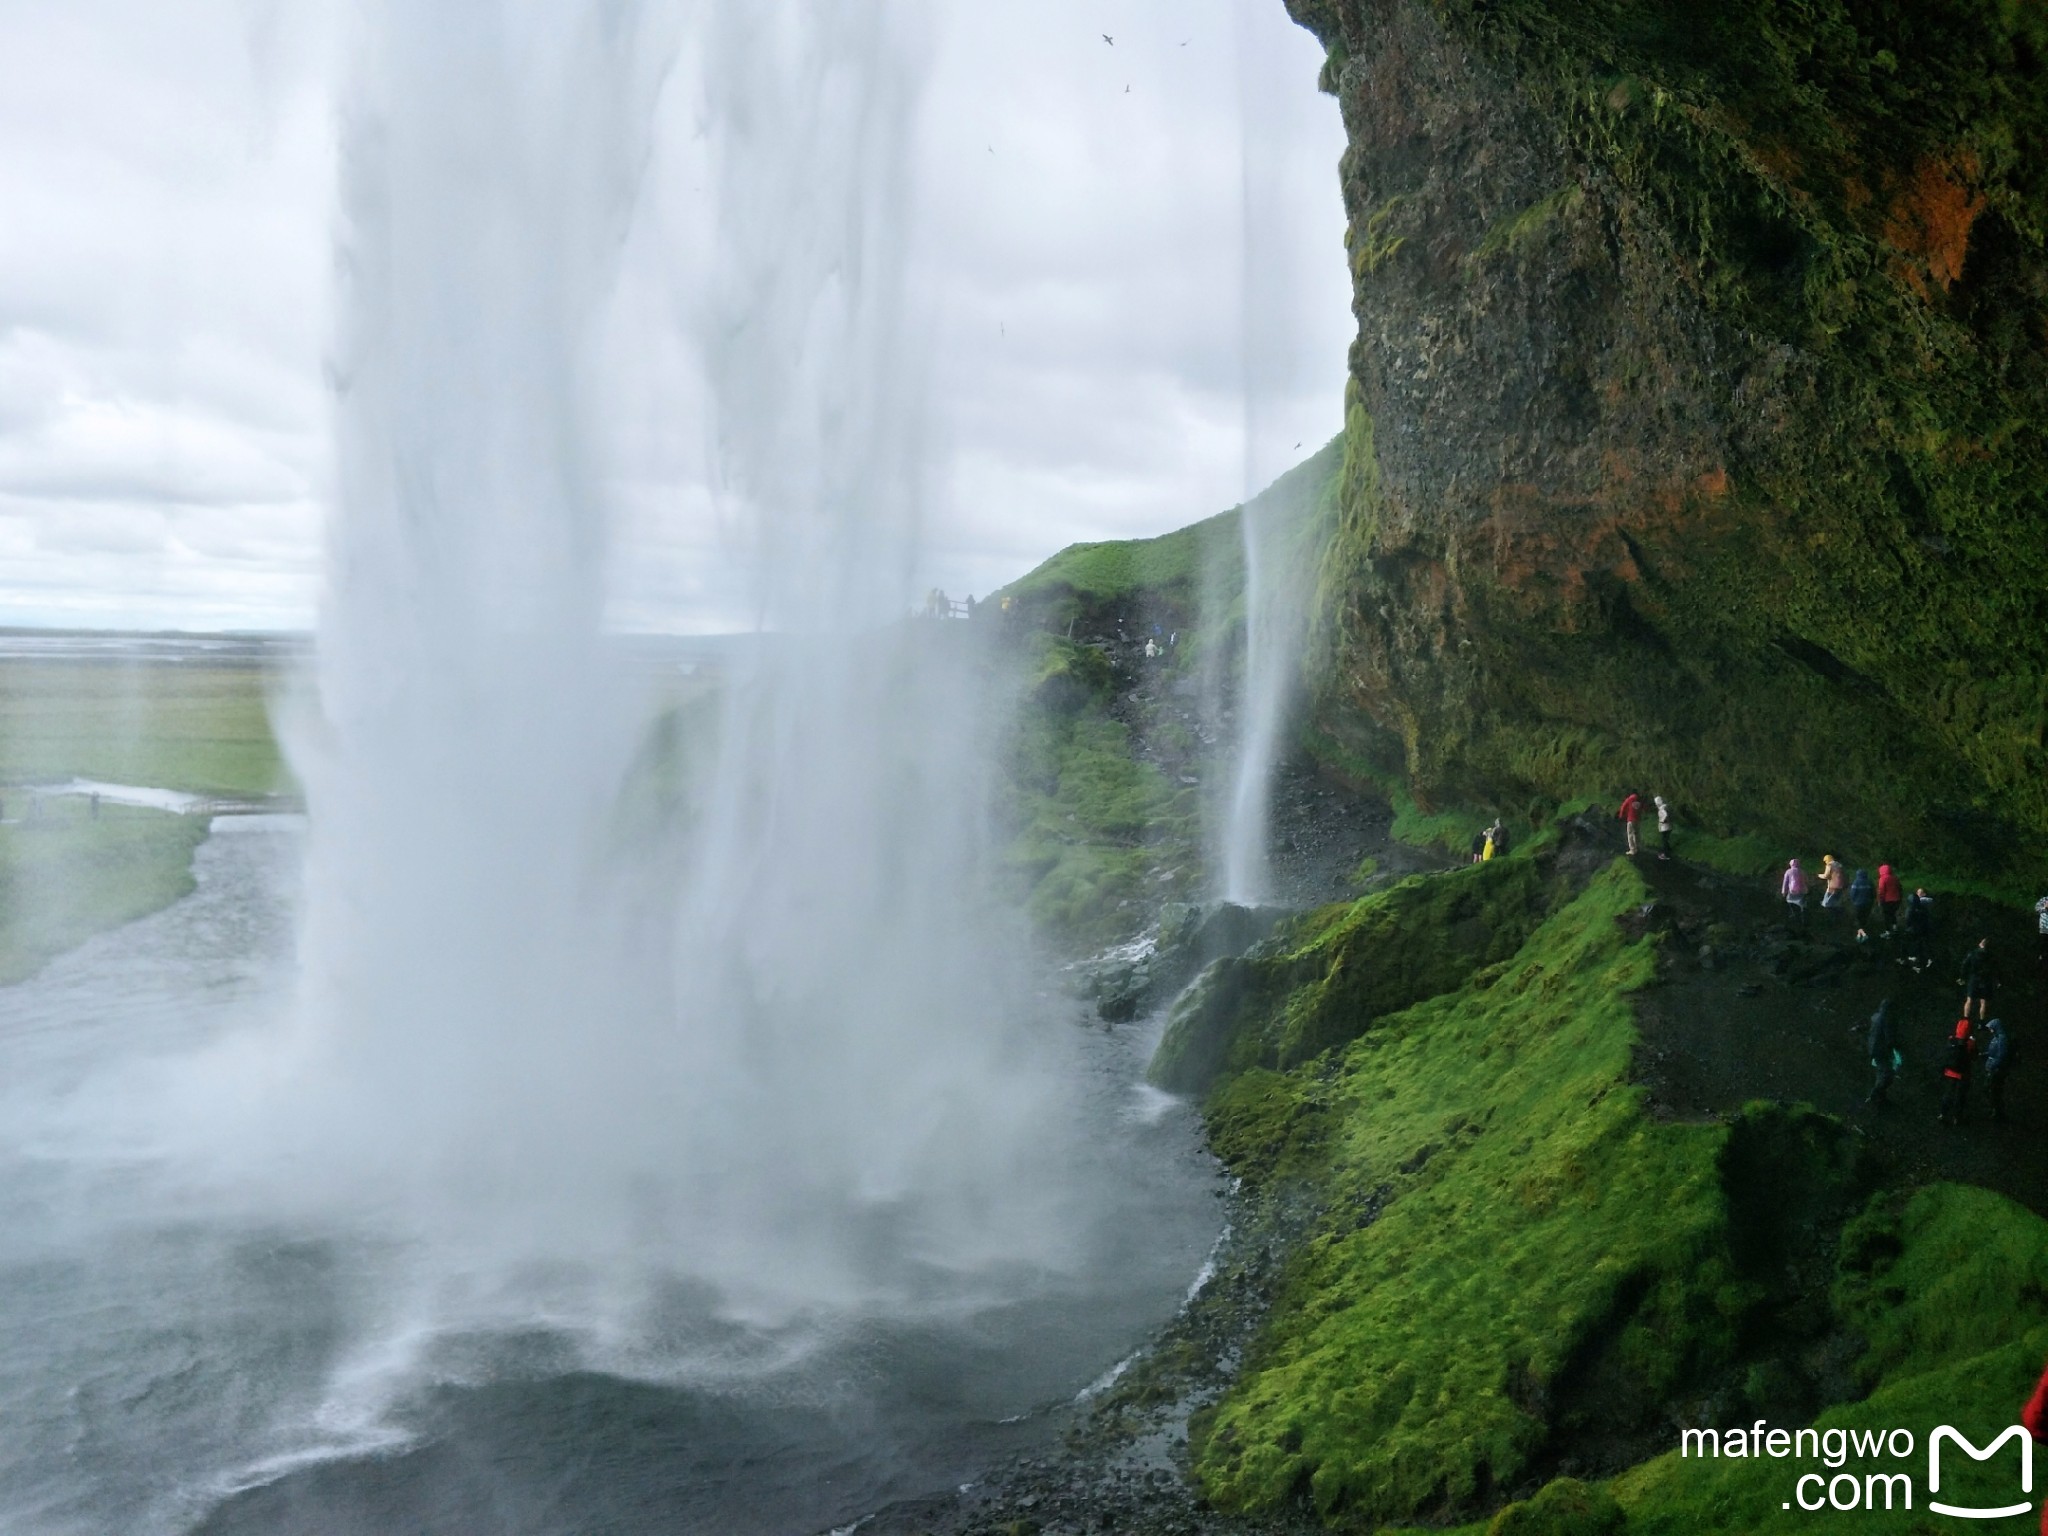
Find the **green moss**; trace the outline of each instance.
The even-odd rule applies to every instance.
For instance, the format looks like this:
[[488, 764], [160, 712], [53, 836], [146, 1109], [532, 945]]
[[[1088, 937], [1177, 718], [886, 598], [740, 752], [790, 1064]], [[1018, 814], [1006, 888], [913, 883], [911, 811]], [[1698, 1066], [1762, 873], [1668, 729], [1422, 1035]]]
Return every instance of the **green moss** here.
[[1749, 1297], [1718, 1245], [1725, 1215], [1716, 1158], [1723, 1131], [1648, 1122], [1625, 1078], [1634, 1036], [1627, 993], [1650, 977], [1651, 944], [1627, 941], [1616, 921], [1645, 894], [1633, 872], [1616, 866], [1550, 919], [1499, 974], [1391, 1016], [1346, 1049], [1326, 1086], [1292, 1090], [1250, 1075], [1218, 1098], [1218, 1129], [1225, 1147], [1253, 1141], [1253, 1127], [1285, 1126], [1287, 1144], [1327, 1143], [1314, 1157], [1333, 1213], [1291, 1268], [1284, 1296], [1234, 1390], [1196, 1426], [1195, 1469], [1207, 1496], [1226, 1509], [1273, 1509], [1304, 1495], [1327, 1517], [1366, 1523], [1467, 1505], [1518, 1479], [1551, 1430], [1541, 1404], [1591, 1341], [1620, 1333], [1636, 1379], [1667, 1389], [1701, 1362], [1727, 1353]]
[[1584, 191], [1574, 183], [1555, 191], [1531, 206], [1501, 220], [1489, 232], [1472, 253], [1472, 259], [1479, 260], [1514, 251], [1535, 237], [1556, 221], [1560, 213], [1578, 208], [1584, 201]]
[[1528, 858], [1506, 858], [1428, 876], [1415, 876], [1357, 901], [1326, 907], [1297, 920], [1249, 956], [1218, 961], [1177, 1004], [1148, 1072], [1153, 1082], [1178, 1092], [1205, 1092], [1217, 1078], [1256, 1066], [1286, 1069], [1355, 1038], [1381, 1017], [1462, 985], [1477, 969], [1512, 956], [1541, 919], [1549, 894], [1543, 872]]
[[[1835, 1302], [1845, 1322], [1869, 1341], [1860, 1366], [1871, 1395], [1821, 1414], [1813, 1423], [1822, 1430], [1911, 1430], [1919, 1455], [1905, 1459], [1857, 1457], [1844, 1468], [1853, 1475], [1904, 1472], [1913, 1477], [1920, 1503], [1916, 1509], [1857, 1513], [1857, 1529], [1907, 1532], [1931, 1529], [1925, 1509], [1925, 1450], [1931, 1429], [1946, 1422], [1983, 1445], [2016, 1419], [2048, 1353], [2048, 1222], [1990, 1191], [1943, 1183], [1907, 1195], [1883, 1194], [1843, 1234]], [[1811, 1528], [1813, 1515], [1791, 1504], [1797, 1477], [1813, 1470], [1832, 1477], [1838, 1470], [1816, 1460], [1703, 1458], [1673, 1452], [1626, 1472], [1611, 1484], [1634, 1532], [1660, 1536], [1711, 1530], [1775, 1531]], [[1944, 1457], [1942, 1498], [1957, 1504], [1999, 1505], [2011, 1501], [2010, 1457], [1980, 1467], [1964, 1456]]]
[[1191, 595], [1208, 571], [1221, 569], [1234, 590], [1242, 581], [1242, 557], [1237, 511], [1233, 509], [1164, 535], [1149, 539], [1072, 544], [994, 596], [1023, 601], [1053, 594], [1069, 594], [1098, 601], [1130, 598], [1144, 591], [1177, 590]]
[[1198, 866], [1199, 810], [1192, 792], [1133, 755], [1127, 726], [1108, 715], [1099, 698], [1083, 692], [1076, 706], [1072, 671], [1042, 673], [1038, 703], [1024, 710], [1005, 764], [1010, 770], [1003, 806], [1013, 825], [1004, 856], [1008, 882], [1042, 931], [1063, 943], [1083, 947], [1125, 937], [1149, 921], [1151, 901], [1191, 885]]
[[1575, 1478], [1559, 1478], [1546, 1485], [1532, 1499], [1505, 1506], [1486, 1527], [1486, 1536], [1615, 1536], [1624, 1528], [1626, 1516], [1620, 1506], [1604, 1488], [1589, 1485]]
[[190, 868], [193, 851], [206, 834], [207, 819], [106, 803], [93, 818], [85, 800], [67, 797], [48, 800], [37, 819], [0, 825], [0, 985], [23, 980], [51, 959], [96, 934], [161, 909], [194, 888]]

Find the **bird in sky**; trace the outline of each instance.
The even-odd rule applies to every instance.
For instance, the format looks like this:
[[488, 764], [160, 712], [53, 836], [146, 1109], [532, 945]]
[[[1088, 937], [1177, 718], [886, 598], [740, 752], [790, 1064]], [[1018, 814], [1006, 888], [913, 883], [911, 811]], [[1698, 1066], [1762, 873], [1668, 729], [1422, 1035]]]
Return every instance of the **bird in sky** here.
[[1298, 450], [1302, 446], [1301, 442], [1298, 441], [1293, 447]]
[[1110, 46], [1114, 46], [1114, 40], [1112, 36], [1108, 34], [1102, 34], [1103, 40]]
[[1127, 94], [1131, 92], [1131, 87], [1128, 83], [1125, 88], [1125, 93]]

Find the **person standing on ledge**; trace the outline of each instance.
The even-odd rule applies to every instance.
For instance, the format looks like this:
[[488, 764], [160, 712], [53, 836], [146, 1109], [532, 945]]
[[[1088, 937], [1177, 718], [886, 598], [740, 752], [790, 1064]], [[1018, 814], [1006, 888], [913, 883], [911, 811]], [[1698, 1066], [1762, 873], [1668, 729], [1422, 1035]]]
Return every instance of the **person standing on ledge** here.
[[1638, 824], [1642, 815], [1643, 805], [1638, 793], [1632, 789], [1622, 801], [1617, 813], [1625, 828], [1627, 854], [1631, 857], [1636, 856], [1639, 848], [1638, 835]]
[[1660, 843], [1659, 860], [1669, 861], [1671, 857], [1672, 813], [1669, 802], [1661, 794], [1653, 797], [1657, 813], [1657, 824]]
[[1930, 948], [1932, 932], [1932, 900], [1923, 887], [1918, 887], [1906, 902], [1902, 919], [1904, 947], [1899, 963], [1911, 963], [1916, 970], [1923, 970], [1932, 963]]
[[1788, 920], [1796, 931], [1803, 932], [1805, 927], [1805, 899], [1808, 889], [1808, 878], [1797, 858], [1791, 858], [1781, 877], [1781, 895], [1788, 908]]
[[1873, 1085], [1865, 1101], [1881, 1108], [1888, 1104], [1887, 1092], [1894, 1079], [1898, 1063], [1895, 1040], [1890, 1017], [1892, 1002], [1886, 997], [1879, 1005], [1869, 1022], [1867, 1038], [1867, 1050], [1873, 1072]]
[[1958, 982], [1965, 990], [1963, 1014], [1966, 1019], [1972, 1017], [1972, 1003], [1976, 1004], [1974, 1018], [1981, 1023], [1987, 1018], [1989, 1000], [1996, 983], [1995, 968], [1988, 937], [1984, 937], [1964, 955]]
[[1965, 1017], [1958, 1021], [1947, 1045], [1942, 1077], [1943, 1081], [1941, 1104], [1937, 1119], [1940, 1124], [1960, 1126], [1965, 1112], [1975, 1043], [1969, 1018]]
[[1994, 1017], [1985, 1026], [1985, 1042], [1982, 1059], [1982, 1071], [1994, 1123], [2004, 1123], [2003, 1098], [2005, 1080], [2012, 1063], [2011, 1048], [2003, 1021]]

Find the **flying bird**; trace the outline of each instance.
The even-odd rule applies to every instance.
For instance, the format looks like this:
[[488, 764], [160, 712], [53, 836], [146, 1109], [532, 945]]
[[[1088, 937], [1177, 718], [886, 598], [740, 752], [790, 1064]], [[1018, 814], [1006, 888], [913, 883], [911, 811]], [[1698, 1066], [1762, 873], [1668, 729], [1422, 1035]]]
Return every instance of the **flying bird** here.
[[1127, 84], [1125, 90], [1126, 94], [1130, 93], [1131, 89], [1131, 85]]
[[1294, 449], [1298, 449], [1303, 445], [1298, 441], [1294, 446], [1293, 444]]
[[1114, 46], [1114, 40], [1112, 36], [1108, 34], [1102, 34], [1103, 40], [1110, 46]]

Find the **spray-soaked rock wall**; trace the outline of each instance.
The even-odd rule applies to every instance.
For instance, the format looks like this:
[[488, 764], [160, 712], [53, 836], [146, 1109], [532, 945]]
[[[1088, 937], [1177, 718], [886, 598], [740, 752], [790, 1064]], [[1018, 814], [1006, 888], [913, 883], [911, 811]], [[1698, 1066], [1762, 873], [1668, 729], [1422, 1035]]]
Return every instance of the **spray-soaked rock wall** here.
[[1769, 0], [1287, 0], [1323, 43], [1350, 140], [1341, 170], [1359, 336], [1351, 357], [1341, 522], [1323, 570], [1320, 727], [1333, 755], [1405, 774], [1423, 800], [1482, 800], [1514, 810], [1543, 799], [1657, 788], [1706, 825], [1839, 843], [1856, 863], [1888, 856], [2028, 880], [2048, 818], [2048, 456], [2041, 431], [2048, 412], [2048, 20], [1997, 0], [1819, 1], [1794, 18]]

